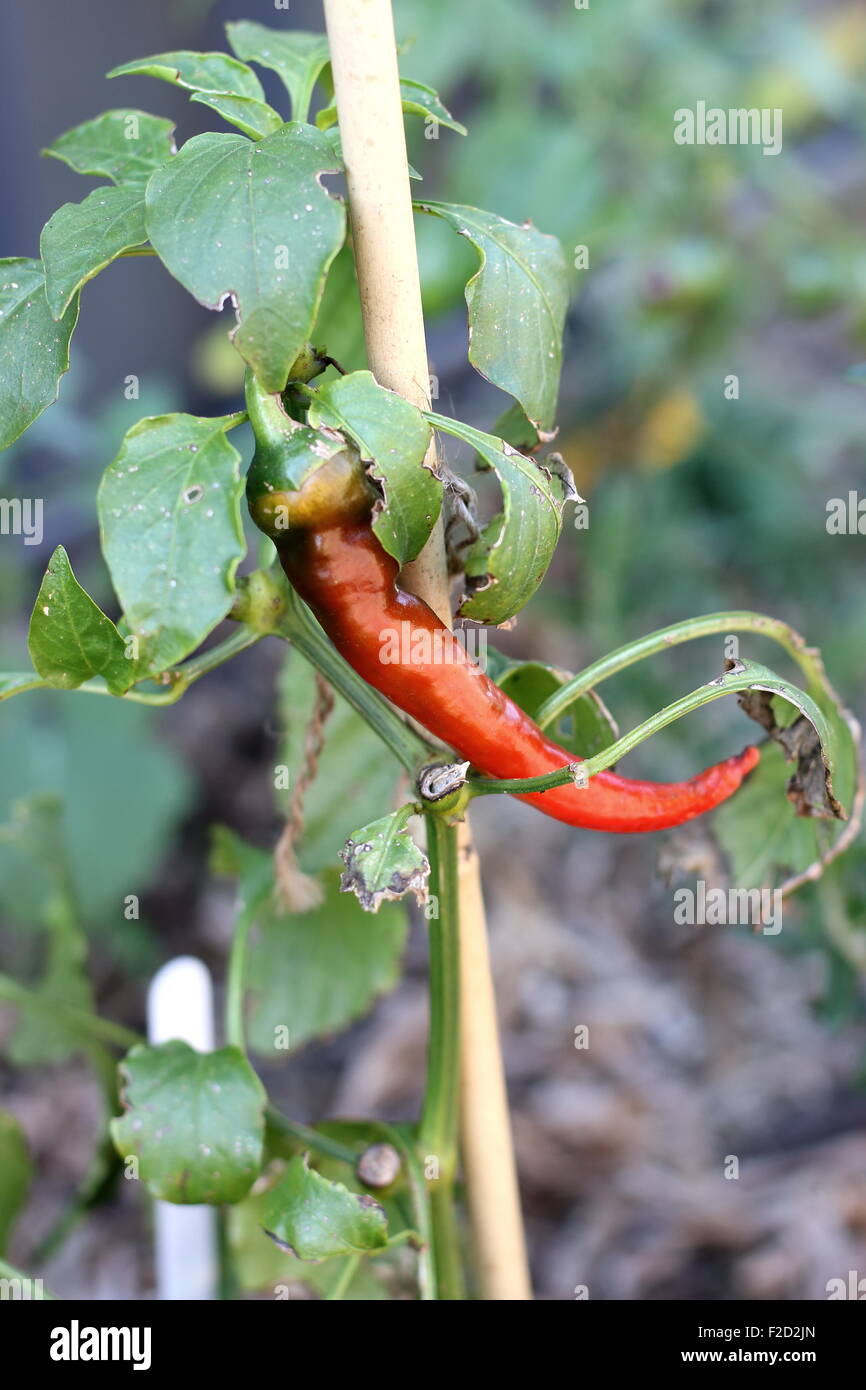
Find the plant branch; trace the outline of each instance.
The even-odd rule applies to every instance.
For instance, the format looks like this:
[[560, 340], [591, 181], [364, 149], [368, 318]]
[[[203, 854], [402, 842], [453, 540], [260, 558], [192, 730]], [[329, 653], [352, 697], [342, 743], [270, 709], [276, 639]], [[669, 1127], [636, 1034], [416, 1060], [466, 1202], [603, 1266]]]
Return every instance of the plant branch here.
[[342, 1268], [335, 1279], [331, 1287], [325, 1296], [326, 1301], [342, 1300], [347, 1292], [352, 1280], [357, 1272], [361, 1258], [360, 1254], [354, 1254], [346, 1257]]
[[456, 1165], [459, 1068], [459, 1011], [460, 989], [459, 962], [459, 903], [457, 877], [457, 832], [434, 814], [427, 814], [426, 818], [432, 889], [438, 911], [429, 923], [430, 993], [430, 1012], [426, 1090], [419, 1124], [418, 1141], [423, 1155], [437, 1158], [440, 1174], [449, 1182], [453, 1181]]
[[766, 637], [780, 644], [798, 665], [810, 683], [826, 687], [826, 679], [819, 653], [808, 646], [800, 634], [783, 621], [754, 612], [737, 610], [711, 614], [681, 622], [653, 632], [621, 647], [594, 662], [553, 693], [538, 711], [537, 723], [545, 729], [578, 697], [628, 667], [654, 654], [680, 644], [707, 636], [747, 631]]
[[271, 1105], [266, 1109], [266, 1118], [267, 1126], [275, 1135], [342, 1161], [354, 1168], [358, 1157], [357, 1153], [349, 1147], [309, 1126], [291, 1119]]
[[433, 1160], [439, 1168], [430, 1193], [433, 1250], [439, 1300], [453, 1301], [463, 1299], [463, 1284], [454, 1196], [457, 1149], [460, 1059], [460, 911], [457, 854], [457, 831], [436, 814], [426, 815], [433, 895], [438, 911], [429, 924], [429, 1026], [426, 1088], [417, 1137], [419, 1156], [425, 1166]]

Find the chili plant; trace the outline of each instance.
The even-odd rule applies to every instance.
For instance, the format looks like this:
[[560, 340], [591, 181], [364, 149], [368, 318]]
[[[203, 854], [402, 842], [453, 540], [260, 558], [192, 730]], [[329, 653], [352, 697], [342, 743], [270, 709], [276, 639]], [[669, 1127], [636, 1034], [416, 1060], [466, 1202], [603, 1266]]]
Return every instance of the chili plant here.
[[[473, 207], [417, 198], [414, 209], [469, 241], [479, 263], [466, 287], [471, 365], [511, 400], [490, 433], [389, 390], [369, 369], [345, 373], [316, 334], [326, 277], [349, 232], [345, 198], [322, 180], [342, 173], [349, 139], [324, 37], [239, 22], [226, 26], [232, 53], [170, 52], [126, 63], [108, 76], [141, 74], [177, 85], [235, 129], [196, 135], [176, 150], [170, 121], [137, 109], [110, 109], [61, 135], [45, 153], [107, 183], [57, 211], [43, 229], [39, 259], [11, 258], [0, 264], [0, 442], [7, 447], [56, 399], [87, 281], [122, 257], [152, 256], [206, 308], [235, 307], [232, 341], [246, 368], [245, 398], [218, 419], [179, 413], [142, 419], [127, 432], [98, 489], [99, 530], [120, 616], [104, 613], [77, 581], [62, 545], [52, 555], [29, 621], [31, 669], [0, 677], [2, 699], [41, 687], [156, 707], [195, 697], [194, 684], [263, 639], [290, 643], [314, 674], [314, 711], [294, 774], [289, 819], [273, 854], [216, 827], [213, 870], [238, 880], [237, 917], [226, 975], [225, 1046], [203, 1055], [178, 1040], [151, 1046], [45, 983], [36, 990], [2, 977], [0, 994], [26, 1014], [47, 1009], [84, 1044], [118, 1111], [109, 1126], [115, 1150], [156, 1199], [227, 1206], [229, 1255], [265, 1266], [270, 1280], [303, 1279], [333, 1298], [409, 1290], [421, 1299], [497, 1296], [465, 1266], [460, 1231], [458, 1102], [461, 896], [457, 836], [474, 797], [509, 794], [570, 825], [600, 832], [646, 832], [674, 826], [715, 809], [715, 832], [739, 888], [796, 888], [851, 842], [859, 812], [856, 724], [835, 697], [817, 653], [782, 621], [747, 611], [692, 617], [616, 650], [576, 675], [489, 652], [486, 672], [468, 653], [465, 632], [510, 624], [542, 583], [570, 505], [587, 515], [563, 460], [551, 449], [570, 275], [562, 246], [546, 233]], [[430, 934], [430, 1027], [426, 1089], [417, 1126], [365, 1120], [306, 1125], [272, 1106], [249, 1057], [273, 1059], [354, 1021], [394, 979], [406, 929], [405, 898], [414, 897]], [[762, 739], [683, 784], [627, 780], [612, 770], [620, 758], [681, 716], [733, 693]], [[724, 667], [622, 736], [596, 690], [613, 675], [676, 644], [723, 636]], [[458, 631], [414, 590], [412, 566], [445, 531], [452, 572], [462, 575]], [[300, 833], [318, 759], [335, 735], [371, 773], [355, 808], [333, 767], [317, 808], [325, 833]], [[480, 518], [473, 492], [436, 450], [442, 435], [456, 441], [501, 491], [493, 516]], [[399, 97], [407, 117], [466, 135], [430, 87], [402, 80]], [[799, 686], [744, 653], [747, 641], [774, 641], [800, 671]], [[264, 539], [260, 567], [237, 574], [245, 553], [244, 500]], [[274, 70], [286, 88], [288, 111], [267, 103], [254, 65]], [[289, 707], [309, 706], [310, 685], [293, 665], [284, 696]], [[255, 452], [244, 460], [234, 431], [249, 422]], [[349, 821], [338, 868], [332, 827]], [[121, 1047], [117, 1090], [106, 1056]], [[226, 618], [236, 625], [230, 637], [208, 641]], [[394, 811], [394, 785], [408, 789]]]

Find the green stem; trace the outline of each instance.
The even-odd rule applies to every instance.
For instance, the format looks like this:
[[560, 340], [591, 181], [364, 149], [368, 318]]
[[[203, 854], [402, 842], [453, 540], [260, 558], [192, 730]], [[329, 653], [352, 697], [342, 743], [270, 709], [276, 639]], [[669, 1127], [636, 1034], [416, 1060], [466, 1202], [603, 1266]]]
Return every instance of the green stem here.
[[432, 1235], [437, 1281], [437, 1298], [441, 1301], [463, 1301], [466, 1297], [453, 1183], [435, 1187], [430, 1195]]
[[399, 1151], [403, 1163], [412, 1210], [412, 1219], [421, 1243], [418, 1258], [418, 1282], [421, 1301], [436, 1301], [439, 1296], [435, 1252], [436, 1246], [432, 1220], [430, 1196], [424, 1174], [423, 1162], [418, 1153], [414, 1134], [410, 1137], [400, 1127], [380, 1121], [376, 1127], [383, 1140], [392, 1144]]
[[438, 903], [438, 915], [429, 922], [429, 1027], [426, 1088], [417, 1135], [418, 1152], [422, 1163], [434, 1157], [438, 1164], [438, 1176], [430, 1190], [431, 1237], [438, 1300], [458, 1300], [462, 1298], [462, 1275], [454, 1199], [454, 1177], [456, 1169], [460, 1064], [460, 1015], [459, 903], [456, 829], [434, 814], [426, 814], [432, 889]]
[[116, 1023], [68, 1004], [61, 1000], [27, 988], [5, 974], [0, 974], [0, 999], [56, 1017], [73, 1031], [86, 1038], [97, 1039], [109, 1043], [126, 1051], [145, 1040], [140, 1035]]
[[288, 588], [286, 606], [273, 631], [298, 649], [378, 735], [407, 770], [414, 776], [420, 764], [429, 759], [433, 749], [409, 728], [386, 701], [355, 672], [334, 648], [313, 616], [292, 591]]
[[359, 1266], [361, 1257], [358, 1253], [346, 1257], [343, 1266], [325, 1297], [325, 1301], [335, 1301], [343, 1299]]
[[[260, 640], [264, 633], [245, 627], [219, 644], [182, 665], [168, 670], [165, 674], [166, 680], [163, 688], [146, 688], [132, 687], [122, 696], [114, 696], [101, 677], [86, 681], [74, 689], [77, 693], [94, 694], [152, 706], [167, 706], [176, 703], [196, 681]], [[16, 694], [32, 689], [55, 689], [49, 682], [35, 675], [31, 682], [16, 689]]]
[[299, 428], [299, 424], [290, 418], [282, 407], [279, 394], [267, 392], [248, 367], [245, 374], [245, 394], [248, 416], [257, 444], [284, 444], [291, 433]]
[[[810, 696], [787, 683], [766, 668], [750, 661], [740, 661], [736, 667], [660, 710], [593, 757], [580, 762], [580, 767], [587, 780], [616, 763], [629, 752], [668, 725], [699, 708], [729, 694], [754, 689], [776, 694], [798, 708], [814, 726], [823, 746], [828, 747], [831, 741], [831, 730], [820, 708]], [[502, 780], [477, 778], [467, 784], [472, 794], [484, 795], [496, 792], [508, 792], [524, 795], [548, 790], [575, 780], [571, 768], [567, 766], [543, 777]]]
[[[577, 784], [573, 768], [576, 764], [570, 764], [552, 773], [530, 778], [512, 779], [474, 778], [467, 783], [467, 787], [472, 797], [501, 793], [524, 795], [540, 792], [544, 792], [569, 783]], [[586, 761], [582, 761], [578, 764], [583, 771], [588, 765]]]
[[302, 1146], [343, 1161], [354, 1169], [359, 1155], [352, 1149], [310, 1127], [291, 1119], [272, 1106], [268, 1106], [266, 1113], [267, 1126], [276, 1136], [298, 1143]]
[[199, 656], [192, 658], [176, 670], [178, 674], [188, 686], [243, 651], [255, 645], [261, 638], [261, 633], [248, 629], [242, 629]]
[[429, 932], [430, 1014], [426, 1090], [419, 1124], [418, 1139], [424, 1154], [438, 1157], [440, 1174], [451, 1181], [456, 1163], [459, 1072], [459, 909], [457, 885], [457, 839], [455, 830], [434, 814], [427, 814], [426, 819], [433, 892], [438, 902], [438, 916], [431, 919]]
[[778, 642], [799, 666], [811, 683], [826, 686], [826, 679], [820, 657], [793, 628], [780, 620], [747, 610], [711, 614], [681, 622], [656, 631], [617, 649], [589, 666], [552, 694], [538, 712], [537, 721], [542, 728], [548, 727], [576, 698], [621, 671], [655, 653], [683, 643], [707, 636], [740, 631], [749, 631]]

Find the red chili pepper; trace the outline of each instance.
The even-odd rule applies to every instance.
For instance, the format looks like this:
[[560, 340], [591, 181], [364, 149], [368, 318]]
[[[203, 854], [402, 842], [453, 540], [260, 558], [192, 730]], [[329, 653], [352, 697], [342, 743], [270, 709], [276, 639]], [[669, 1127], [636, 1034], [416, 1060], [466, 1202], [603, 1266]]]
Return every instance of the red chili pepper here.
[[[345, 660], [370, 684], [485, 775], [500, 779], [536, 777], [579, 760], [552, 740], [475, 663], [424, 601], [398, 587], [398, 564], [381, 546], [372, 529], [372, 497], [357, 464], [344, 454], [323, 465], [296, 491], [279, 486], [279, 459], [260, 450], [250, 472], [247, 492], [253, 518], [275, 541], [284, 571]], [[729, 797], [760, 758], [756, 748], [751, 747], [684, 782], [668, 783], [628, 780], [607, 771], [595, 775], [584, 789], [571, 784], [519, 797], [549, 816], [575, 826], [611, 832], [645, 832], [673, 827], [708, 811]], [[284, 530], [274, 520], [282, 513], [289, 522]], [[392, 661], [396, 641], [399, 659]]]

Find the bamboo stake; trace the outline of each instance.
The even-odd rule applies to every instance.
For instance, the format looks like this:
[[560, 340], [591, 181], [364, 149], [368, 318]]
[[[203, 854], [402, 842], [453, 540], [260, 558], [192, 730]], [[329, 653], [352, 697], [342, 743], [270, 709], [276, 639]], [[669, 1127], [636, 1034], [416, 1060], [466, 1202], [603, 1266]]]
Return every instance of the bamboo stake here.
[[[324, 6], [347, 181], [354, 250], [369, 366], [377, 380], [422, 408], [430, 408], [429, 377], [393, 22], [390, 0], [325, 0]], [[484, 1300], [522, 1300], [531, 1298], [489, 958], [478, 862], [466, 823], [461, 836], [460, 911], [461, 945], [461, 1140], [473, 1241], [479, 1266], [479, 1291]], [[404, 569], [402, 581], [450, 625], [450, 604], [441, 521], [418, 560]], [[435, 463], [434, 444], [427, 460]]]

